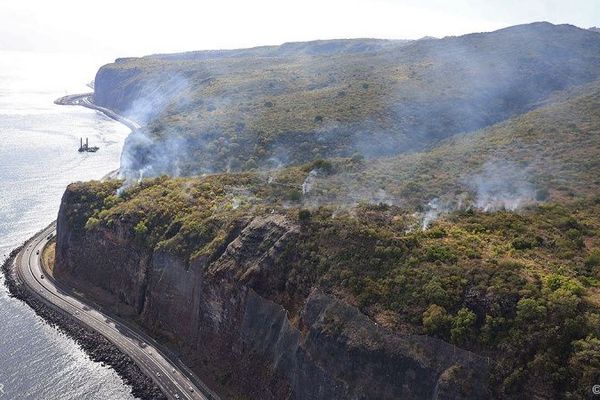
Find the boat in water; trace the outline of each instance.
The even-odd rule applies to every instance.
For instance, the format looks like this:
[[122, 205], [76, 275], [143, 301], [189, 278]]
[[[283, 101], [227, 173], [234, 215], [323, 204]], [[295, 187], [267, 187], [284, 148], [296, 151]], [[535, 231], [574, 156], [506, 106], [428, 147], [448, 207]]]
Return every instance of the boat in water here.
[[83, 143], [83, 138], [80, 138], [80, 146], [78, 150], [80, 152], [97, 152], [99, 149], [99, 147], [95, 146], [89, 146], [88, 138], [87, 137], [85, 143]]

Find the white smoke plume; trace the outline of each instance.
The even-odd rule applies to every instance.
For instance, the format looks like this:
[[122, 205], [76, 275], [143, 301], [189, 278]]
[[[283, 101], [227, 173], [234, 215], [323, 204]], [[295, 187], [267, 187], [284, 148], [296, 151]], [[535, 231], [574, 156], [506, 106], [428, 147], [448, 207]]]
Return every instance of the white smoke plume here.
[[423, 216], [421, 226], [422, 230], [427, 230], [430, 225], [439, 217], [443, 210], [439, 199], [435, 198], [430, 201], [427, 205], [426, 210]]
[[513, 211], [527, 204], [534, 202], [536, 191], [525, 168], [513, 162], [501, 160], [495, 160], [486, 162], [479, 173], [469, 178], [468, 184], [475, 193], [475, 208], [486, 212], [502, 210], [509, 210]]
[[302, 191], [303, 195], [306, 195], [310, 193], [316, 180], [318, 175], [318, 170], [316, 169], [312, 169], [304, 181], [302, 185]]

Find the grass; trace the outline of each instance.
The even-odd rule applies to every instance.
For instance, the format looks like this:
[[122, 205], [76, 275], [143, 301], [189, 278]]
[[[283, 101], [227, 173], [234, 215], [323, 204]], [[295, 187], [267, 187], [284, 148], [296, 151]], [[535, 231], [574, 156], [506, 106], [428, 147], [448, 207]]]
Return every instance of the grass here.
[[42, 257], [42, 265], [51, 277], [53, 276], [55, 260], [56, 241], [54, 240], [46, 245], [43, 250]]

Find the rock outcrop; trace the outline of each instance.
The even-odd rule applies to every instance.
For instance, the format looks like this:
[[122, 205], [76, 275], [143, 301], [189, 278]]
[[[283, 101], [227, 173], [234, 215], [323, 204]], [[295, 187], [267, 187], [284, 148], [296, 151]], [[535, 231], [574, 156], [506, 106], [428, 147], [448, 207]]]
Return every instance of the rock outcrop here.
[[136, 239], [126, 221], [115, 221], [112, 228], [85, 229], [73, 216], [79, 207], [66, 190], [58, 220], [56, 277], [86, 292], [116, 312], [134, 319], [155, 337], [167, 342], [181, 353], [183, 360], [211, 386], [228, 398], [279, 399], [435, 399], [484, 398], [487, 392], [487, 364], [483, 358], [439, 340], [425, 336], [398, 334], [379, 326], [356, 308], [318, 286], [310, 286], [303, 296], [290, 290], [287, 263], [293, 256], [294, 243], [298, 240], [300, 227], [283, 216], [276, 214], [240, 222], [213, 254], [187, 262], [167, 252], [146, 247]]

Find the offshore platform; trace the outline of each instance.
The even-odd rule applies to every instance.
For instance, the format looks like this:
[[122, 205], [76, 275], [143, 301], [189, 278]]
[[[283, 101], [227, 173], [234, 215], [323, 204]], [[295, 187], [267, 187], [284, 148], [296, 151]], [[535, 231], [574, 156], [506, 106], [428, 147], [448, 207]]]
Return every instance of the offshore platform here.
[[80, 152], [95, 152], [99, 150], [99, 147], [95, 146], [90, 147], [88, 142], [88, 138], [86, 138], [85, 143], [84, 145], [83, 140], [83, 138], [80, 138], [80, 146], [78, 150]]

